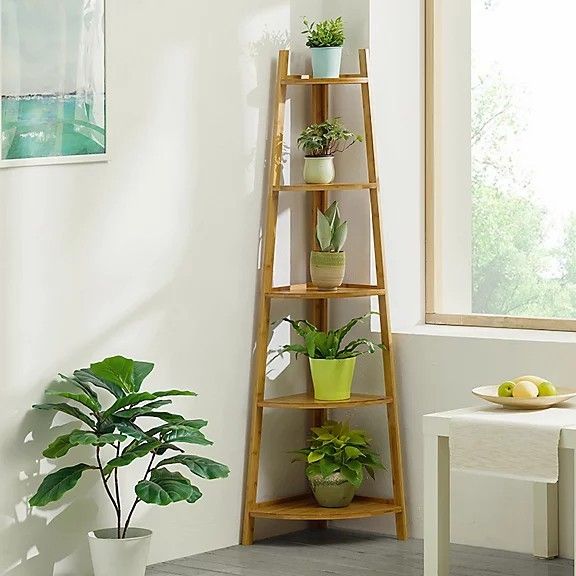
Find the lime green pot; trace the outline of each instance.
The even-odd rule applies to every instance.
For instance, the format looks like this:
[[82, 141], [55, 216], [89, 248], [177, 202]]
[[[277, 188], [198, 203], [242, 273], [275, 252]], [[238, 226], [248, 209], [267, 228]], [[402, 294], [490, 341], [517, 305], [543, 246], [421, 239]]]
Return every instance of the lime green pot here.
[[339, 471], [327, 477], [319, 475], [313, 476], [309, 478], [310, 485], [315, 498], [317, 502], [321, 507], [332, 508], [340, 508], [347, 507], [352, 501], [355, 495], [355, 489]]
[[332, 360], [320, 359], [309, 359], [314, 389], [314, 395], [316, 400], [323, 401], [344, 401], [349, 399], [351, 395], [351, 390], [356, 361], [355, 357], [353, 358]]

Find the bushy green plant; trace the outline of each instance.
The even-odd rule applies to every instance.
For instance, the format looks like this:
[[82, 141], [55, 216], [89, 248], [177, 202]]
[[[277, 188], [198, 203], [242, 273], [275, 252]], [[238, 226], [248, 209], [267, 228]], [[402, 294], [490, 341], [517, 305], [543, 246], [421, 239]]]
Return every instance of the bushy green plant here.
[[305, 29], [302, 33], [308, 37], [306, 45], [312, 48], [331, 47], [340, 47], [344, 45], [345, 41], [345, 37], [344, 26], [342, 17], [337, 18], [316, 23], [310, 23], [305, 17], [303, 21]]
[[[227, 466], [203, 457], [185, 454], [179, 444], [212, 445], [200, 430], [208, 424], [205, 420], [190, 420], [180, 415], [159, 409], [172, 403], [168, 396], [196, 396], [195, 392], [178, 390], [151, 392], [141, 392], [142, 383], [154, 368], [154, 364], [116, 356], [75, 371], [72, 376], [59, 375], [66, 390], [47, 390], [47, 395], [66, 400], [35, 405], [34, 409], [62, 412], [81, 422], [80, 427], [54, 440], [42, 454], [49, 459], [60, 459], [77, 446], [92, 446], [95, 450], [95, 461], [58, 469], [45, 477], [36, 493], [29, 501], [30, 506], [41, 507], [57, 501], [76, 486], [84, 472], [92, 471], [98, 474], [115, 511], [118, 538], [124, 538], [137, 505], [141, 502], [163, 506], [182, 501], [194, 504], [203, 494], [186, 477], [170, 468], [176, 465], [184, 466], [197, 477], [209, 480], [226, 477], [230, 474]], [[125, 518], [119, 486], [119, 470], [144, 457], [150, 458], [145, 474], [135, 487], [135, 499]], [[177, 452], [175, 456], [157, 460], [169, 452]], [[145, 426], [151, 419], [160, 421], [151, 427]], [[108, 397], [104, 403], [99, 395], [102, 390]]]
[[373, 354], [377, 348], [383, 349], [383, 345], [374, 343], [368, 339], [362, 338], [351, 341], [347, 345], [343, 345], [343, 340], [354, 327], [376, 312], [371, 312], [361, 317], [355, 318], [339, 329], [326, 332], [322, 331], [306, 320], [293, 320], [287, 317], [279, 321], [276, 325], [286, 321], [292, 326], [296, 333], [304, 339], [304, 344], [287, 344], [278, 349], [275, 358], [286, 353], [293, 353], [297, 356], [301, 354], [312, 359], [343, 359], [356, 357], [368, 353]]
[[341, 222], [341, 220], [338, 201], [334, 201], [324, 213], [318, 209], [317, 220], [317, 237], [321, 252], [341, 252], [347, 238], [348, 230], [347, 222]]
[[295, 461], [303, 461], [307, 463], [306, 472], [308, 478], [319, 475], [324, 478], [339, 472], [356, 488], [360, 487], [364, 479], [364, 470], [374, 479], [376, 469], [383, 469], [384, 467], [377, 453], [371, 450], [370, 441], [365, 431], [358, 429], [352, 429], [348, 423], [329, 421], [322, 426], [312, 428], [308, 446], [295, 452], [296, 456]]
[[310, 157], [321, 157], [332, 156], [337, 153], [344, 151], [357, 142], [363, 141], [363, 137], [355, 134], [345, 128], [341, 118], [338, 117], [319, 124], [312, 124], [303, 130], [298, 139], [298, 146]]

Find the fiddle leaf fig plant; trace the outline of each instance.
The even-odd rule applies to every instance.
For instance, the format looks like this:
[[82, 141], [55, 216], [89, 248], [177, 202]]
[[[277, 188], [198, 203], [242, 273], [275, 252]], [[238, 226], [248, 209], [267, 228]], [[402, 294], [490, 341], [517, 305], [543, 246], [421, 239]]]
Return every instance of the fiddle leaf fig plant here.
[[307, 46], [313, 48], [342, 47], [345, 42], [345, 35], [343, 17], [337, 17], [339, 18], [326, 20], [318, 23], [310, 23], [307, 18], [302, 19], [305, 29], [302, 33], [307, 36]]
[[[213, 443], [206, 438], [202, 430], [208, 422], [200, 419], [189, 419], [182, 415], [160, 410], [173, 402], [169, 397], [197, 395], [187, 390], [140, 391], [144, 380], [153, 370], [155, 364], [114, 356], [74, 372], [72, 376], [60, 375], [62, 390], [45, 392], [48, 397], [58, 397], [63, 401], [49, 402], [32, 406], [38, 410], [64, 413], [77, 421], [78, 428], [56, 438], [42, 453], [48, 459], [59, 459], [78, 446], [93, 446], [95, 457], [88, 462], [60, 468], [46, 476], [29, 503], [31, 507], [42, 507], [57, 501], [77, 485], [84, 473], [93, 472], [98, 475], [115, 512], [117, 537], [124, 538], [138, 504], [144, 503], [162, 506], [178, 502], [195, 503], [203, 494], [186, 476], [170, 468], [178, 465], [199, 478], [209, 480], [228, 477], [229, 469], [226, 465], [200, 456], [186, 454], [181, 445], [209, 446]], [[127, 510], [120, 491], [120, 470], [143, 458], [149, 458], [144, 476], [134, 487], [135, 497]]]
[[317, 238], [322, 252], [341, 252], [347, 238], [348, 230], [348, 226], [347, 222], [341, 222], [339, 206], [338, 202], [334, 201], [324, 213], [318, 209], [317, 220]]
[[364, 479], [365, 470], [374, 480], [376, 469], [385, 469], [379, 457], [370, 447], [370, 441], [366, 432], [360, 429], [352, 429], [348, 423], [328, 421], [323, 426], [312, 428], [308, 446], [295, 452], [296, 456], [293, 462], [300, 461], [306, 462], [306, 474], [310, 478], [318, 475], [325, 478], [339, 472], [356, 488], [360, 487]]
[[381, 349], [385, 347], [381, 344], [377, 344], [365, 338], [355, 339], [344, 346], [343, 341], [348, 334], [356, 325], [377, 312], [371, 312], [363, 316], [355, 318], [339, 329], [325, 332], [320, 330], [307, 320], [293, 320], [287, 317], [274, 324], [277, 326], [283, 322], [289, 323], [298, 335], [304, 339], [304, 344], [286, 344], [276, 351], [276, 358], [286, 353], [293, 353], [297, 356], [301, 354], [312, 359], [321, 359], [334, 360], [352, 358], [368, 353], [373, 354], [377, 348]]

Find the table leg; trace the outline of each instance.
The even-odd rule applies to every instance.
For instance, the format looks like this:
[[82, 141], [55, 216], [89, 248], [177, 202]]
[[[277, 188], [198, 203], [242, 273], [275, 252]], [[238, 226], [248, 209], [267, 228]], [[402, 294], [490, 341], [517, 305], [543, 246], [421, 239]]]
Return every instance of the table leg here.
[[450, 469], [449, 438], [432, 435], [425, 435], [424, 440], [424, 576], [449, 576], [450, 515]]
[[559, 523], [558, 516], [558, 484], [535, 483], [533, 492], [534, 528], [534, 556], [541, 558], [555, 558], [559, 555], [558, 538]]

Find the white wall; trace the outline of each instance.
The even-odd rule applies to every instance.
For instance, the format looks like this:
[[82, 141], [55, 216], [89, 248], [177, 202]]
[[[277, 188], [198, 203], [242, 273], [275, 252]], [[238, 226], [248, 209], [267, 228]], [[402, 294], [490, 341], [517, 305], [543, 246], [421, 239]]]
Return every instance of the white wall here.
[[74, 497], [49, 510], [29, 512], [25, 503], [51, 465], [40, 458], [42, 449], [56, 434], [48, 431], [50, 417], [29, 411], [53, 376], [117, 353], [155, 362], [154, 385], [190, 387], [199, 393], [198, 399], [176, 403], [185, 415], [207, 417], [214, 448], [201, 451], [231, 466], [230, 480], [202, 484], [205, 497], [195, 506], [179, 505], [167, 508], [141, 506], [134, 523], [155, 530], [151, 561], [155, 562], [234, 544], [239, 534], [252, 347], [266, 140], [269, 132], [269, 100], [273, 62], [290, 26], [290, 4], [283, 0], [201, 3], [187, 1], [126, 0], [109, 2], [108, 70], [110, 144], [111, 160], [106, 164], [11, 169], [0, 171], [0, 404], [3, 408], [0, 429], [0, 572], [12, 576], [87, 576], [87, 531], [111, 524], [112, 516], [95, 478], [85, 478]]

